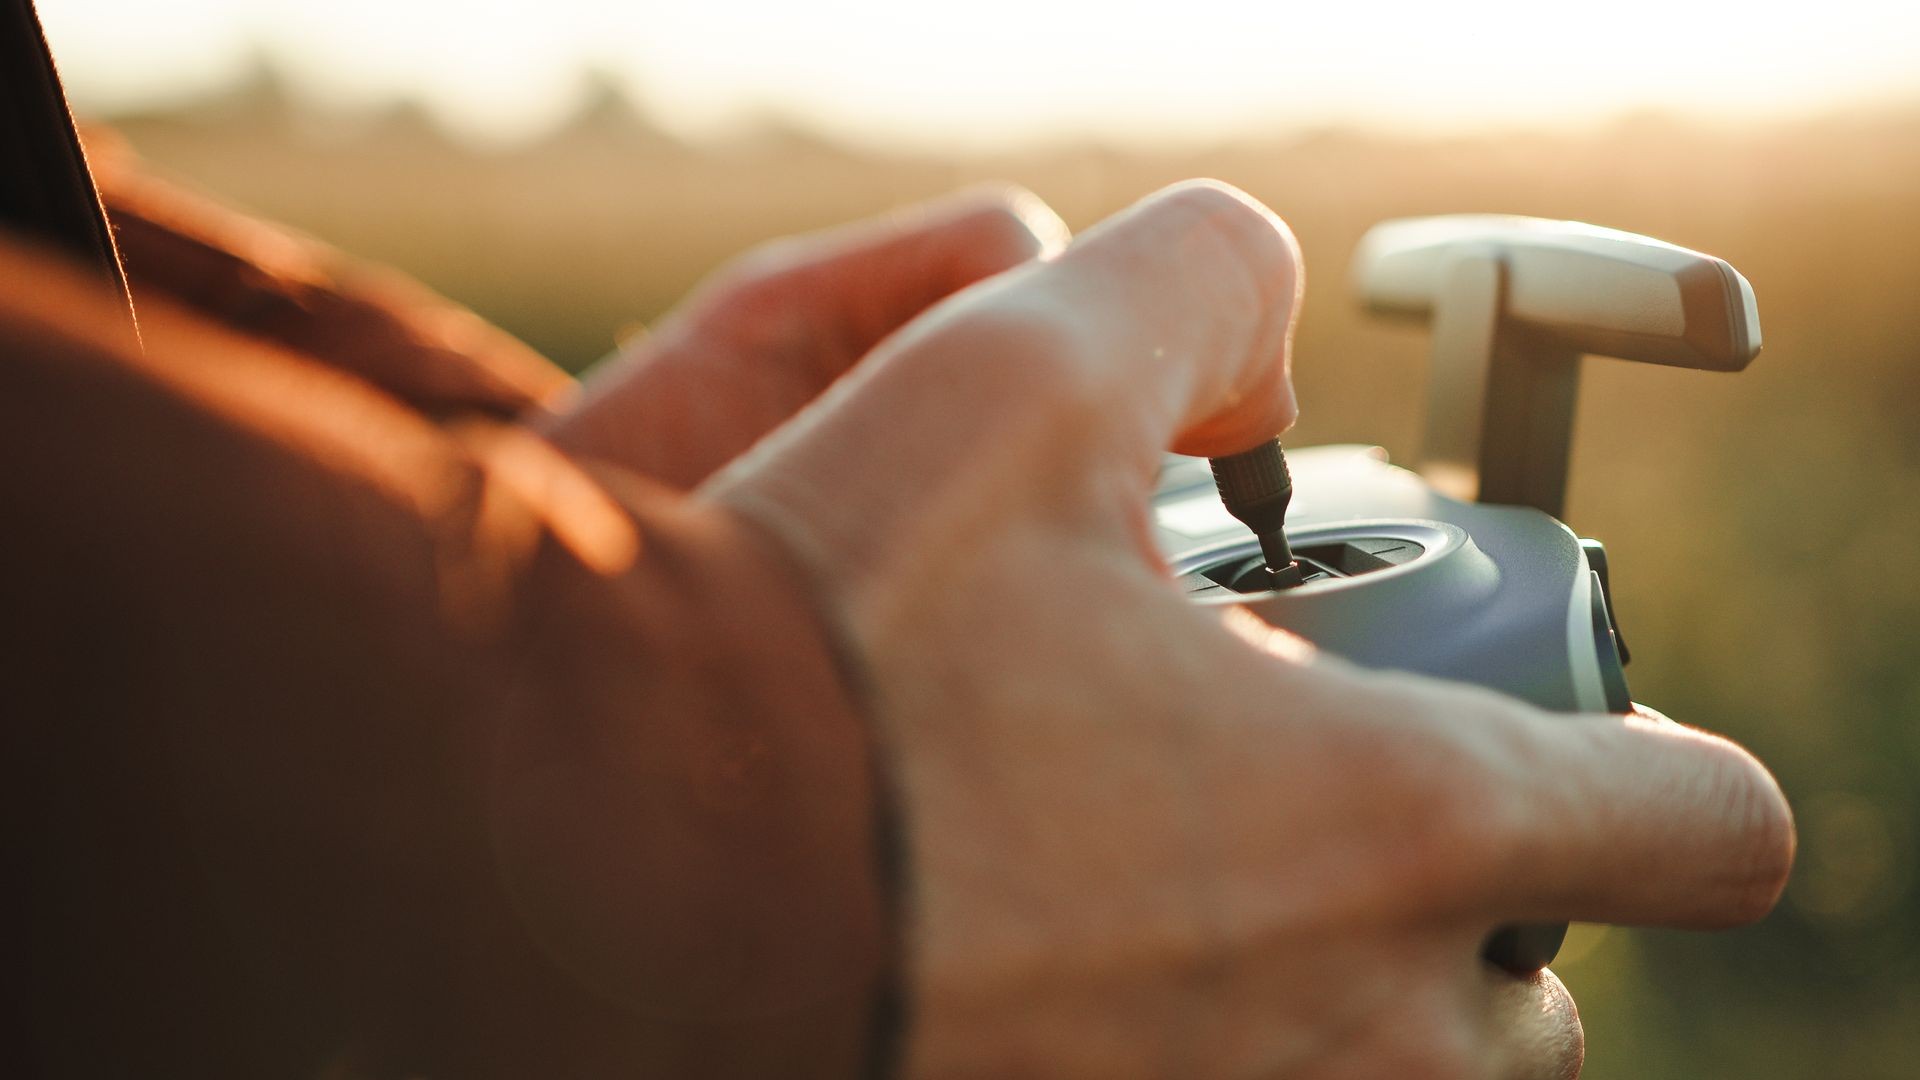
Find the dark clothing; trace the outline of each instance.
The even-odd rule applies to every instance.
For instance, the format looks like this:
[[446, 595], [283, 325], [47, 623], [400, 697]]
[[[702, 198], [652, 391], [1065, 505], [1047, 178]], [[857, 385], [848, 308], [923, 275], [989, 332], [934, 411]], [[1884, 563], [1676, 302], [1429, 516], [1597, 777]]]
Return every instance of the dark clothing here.
[[[143, 345], [126, 333], [122, 298], [82, 262], [0, 234], [0, 687], [9, 832], [8, 979], [24, 996], [8, 1017], [9, 1076], [854, 1076], [887, 936], [873, 853], [867, 744], [818, 618], [779, 549], [723, 513], [636, 476], [565, 458], [516, 420], [569, 388], [568, 378], [497, 331], [410, 283], [356, 269], [321, 245], [210, 207], [109, 161], [99, 172], [132, 283]], [[621, 984], [559, 966], [573, 931], [604, 945]]]

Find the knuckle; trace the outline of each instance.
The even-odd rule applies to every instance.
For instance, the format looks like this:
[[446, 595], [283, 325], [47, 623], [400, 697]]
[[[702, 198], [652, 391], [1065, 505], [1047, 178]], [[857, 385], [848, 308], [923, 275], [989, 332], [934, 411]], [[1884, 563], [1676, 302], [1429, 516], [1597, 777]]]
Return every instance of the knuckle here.
[[1508, 724], [1501, 723], [1501, 703], [1489, 696], [1450, 687], [1422, 687], [1416, 693], [1395, 695], [1395, 709], [1401, 721], [1379, 736], [1371, 771], [1380, 791], [1387, 792], [1398, 825], [1387, 834], [1398, 838], [1388, 861], [1396, 887], [1437, 906], [1464, 900], [1504, 874], [1508, 862], [1516, 857], [1517, 839], [1525, 834], [1526, 808], [1514, 782], [1515, 760], [1525, 756]]
[[1096, 344], [1087, 320], [1067, 305], [1051, 303], [1027, 289], [1002, 289], [987, 302], [971, 305], [954, 317], [942, 330], [963, 346], [957, 358], [967, 366], [967, 380], [974, 385], [989, 382], [1010, 406], [1029, 400], [1056, 407], [1094, 404], [1098, 394]]
[[1201, 242], [1219, 246], [1245, 274], [1255, 293], [1267, 309], [1292, 301], [1298, 286], [1301, 255], [1294, 235], [1279, 217], [1237, 189], [1215, 180], [1188, 181], [1165, 191], [1159, 205], [1178, 218]]
[[997, 353], [1012, 355], [1037, 362], [1064, 362], [1076, 365], [1092, 347], [1087, 319], [1068, 305], [1048, 302], [1046, 297], [1032, 295], [1032, 290], [1004, 289], [990, 301], [970, 309], [964, 317], [965, 328], [970, 335]]
[[1247, 220], [1250, 224], [1262, 218], [1258, 204], [1238, 188], [1214, 179], [1196, 179], [1175, 184], [1165, 189], [1161, 197], [1167, 206], [1202, 217], [1216, 217]]

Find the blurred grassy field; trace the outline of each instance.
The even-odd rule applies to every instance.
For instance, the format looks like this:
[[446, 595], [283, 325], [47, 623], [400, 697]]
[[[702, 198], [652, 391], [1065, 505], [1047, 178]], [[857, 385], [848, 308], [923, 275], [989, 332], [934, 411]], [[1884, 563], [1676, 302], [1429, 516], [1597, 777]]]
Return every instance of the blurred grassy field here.
[[173, 114], [118, 117], [118, 128], [154, 162], [257, 211], [296, 224], [361, 255], [403, 267], [575, 368], [606, 352], [620, 328], [655, 317], [724, 258], [761, 239], [863, 216], [985, 178], [1023, 182], [1080, 228], [1163, 183], [1198, 174], [1227, 178], [1274, 206], [1294, 224], [1308, 255], [1309, 284], [1296, 373], [1305, 414], [1290, 442], [1367, 441], [1408, 459], [1417, 445], [1424, 339], [1361, 322], [1345, 292], [1345, 263], [1363, 229], [1386, 216], [1491, 210], [1580, 219], [1646, 233], [1726, 257], [1754, 283], [1767, 347], [1750, 372], [1734, 377], [1596, 362], [1588, 364], [1568, 518], [1577, 530], [1609, 542], [1636, 694], [1685, 720], [1727, 732], [1755, 748], [1781, 775], [1801, 817], [1802, 861], [1782, 909], [1759, 928], [1712, 936], [1577, 929], [1559, 969], [1583, 1005], [1595, 1080], [1920, 1076], [1920, 580], [1920, 111], [1853, 114], [1733, 131], [1642, 115], [1593, 132], [1408, 141], [1337, 132], [1160, 154], [1075, 146], [1002, 157], [883, 156], [774, 129], [724, 145], [687, 145], [662, 135], [615, 97], [602, 97], [570, 127], [536, 143], [482, 150], [448, 141], [415, 112], [328, 117], [254, 91]]

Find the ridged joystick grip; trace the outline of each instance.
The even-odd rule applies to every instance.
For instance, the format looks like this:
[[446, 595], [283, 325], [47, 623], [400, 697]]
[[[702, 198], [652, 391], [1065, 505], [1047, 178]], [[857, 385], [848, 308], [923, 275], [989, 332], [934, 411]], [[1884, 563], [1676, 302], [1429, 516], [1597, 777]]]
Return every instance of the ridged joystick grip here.
[[1284, 529], [1286, 513], [1292, 497], [1292, 482], [1280, 441], [1276, 438], [1244, 452], [1209, 459], [1217, 489], [1227, 511], [1256, 534], [1276, 588], [1287, 588], [1301, 583], [1301, 570], [1292, 555]]

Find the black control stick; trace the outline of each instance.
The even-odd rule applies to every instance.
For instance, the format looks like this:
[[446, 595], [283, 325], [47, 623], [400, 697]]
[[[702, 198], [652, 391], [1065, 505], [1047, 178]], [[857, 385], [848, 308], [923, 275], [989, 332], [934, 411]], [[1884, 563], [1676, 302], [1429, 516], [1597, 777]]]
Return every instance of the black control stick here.
[[1303, 583], [1302, 569], [1293, 556], [1284, 529], [1286, 513], [1292, 496], [1292, 482], [1280, 441], [1276, 438], [1249, 450], [1236, 454], [1209, 459], [1220, 497], [1227, 511], [1254, 532], [1265, 558], [1271, 589], [1287, 589]]

